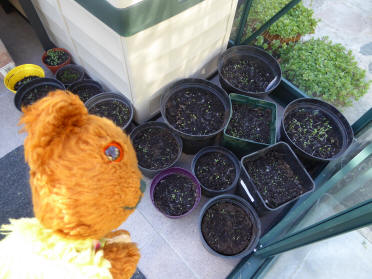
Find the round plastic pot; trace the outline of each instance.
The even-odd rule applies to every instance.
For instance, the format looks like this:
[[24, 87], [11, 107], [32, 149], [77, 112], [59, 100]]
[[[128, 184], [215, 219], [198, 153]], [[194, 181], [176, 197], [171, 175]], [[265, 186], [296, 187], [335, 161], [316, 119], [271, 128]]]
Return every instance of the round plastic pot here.
[[192, 172], [194, 176], [198, 179], [196, 175], [196, 170], [195, 170], [198, 159], [204, 155], [209, 153], [216, 152], [220, 153], [224, 155], [230, 159], [233, 162], [235, 170], [235, 178], [231, 185], [230, 185], [223, 190], [216, 190], [210, 189], [201, 184], [199, 180], [198, 180], [200, 184], [202, 192], [203, 195], [209, 197], [213, 197], [218, 195], [230, 193], [234, 193], [236, 189], [237, 183], [239, 179], [240, 175], [240, 163], [237, 157], [229, 150], [223, 147], [219, 146], [210, 146], [202, 149], [194, 156], [191, 165]]
[[[104, 92], [102, 85], [96, 81], [89, 79], [83, 79], [85, 80], [78, 81], [71, 84], [68, 88], [68, 90], [75, 94], [79, 95], [78, 93], [81, 88], [85, 86], [90, 86], [96, 88], [97, 93], [94, 93], [94, 95], [92, 97], [95, 95], [99, 94]], [[89, 100], [85, 100], [85, 102], [87, 101]], [[82, 101], [84, 102], [83, 98]]]
[[[209, 200], [203, 207], [200, 214], [199, 221], [199, 227], [200, 237], [204, 247], [211, 253], [218, 256], [225, 258], [237, 258], [244, 257], [248, 255], [253, 252], [257, 245], [261, 235], [261, 222], [256, 212], [252, 206], [248, 202], [242, 198], [236, 195], [228, 194], [222, 194], [224, 195], [217, 196]], [[245, 211], [249, 216], [253, 226], [252, 233], [252, 237], [250, 242], [246, 249], [239, 253], [235, 255], [225, 255], [218, 252], [211, 248], [205, 240], [201, 228], [204, 215], [208, 208], [221, 201], [226, 201], [231, 203], [237, 205]]]
[[21, 111], [22, 103], [23, 105], [23, 100], [31, 90], [38, 88], [38, 87], [47, 85], [52, 86], [56, 89], [66, 90], [63, 84], [59, 81], [53, 78], [38, 78], [33, 80], [29, 82], [20, 87], [17, 92], [14, 99], [14, 103], [17, 109]]
[[[222, 87], [228, 92], [237, 93], [254, 97], [264, 97], [271, 93], [280, 83], [282, 74], [281, 69], [279, 64], [275, 58], [265, 51], [260, 48], [244, 45], [228, 48], [220, 57], [218, 63], [218, 68], [219, 80]], [[269, 84], [266, 89], [262, 92], [253, 92], [240, 89], [231, 84], [229, 80], [224, 77], [222, 73], [224, 66], [232, 61], [239, 61], [242, 59], [246, 60], [250, 58], [254, 58], [262, 62], [262, 65], [273, 73], [275, 77]]]
[[178, 153], [176, 158], [172, 163], [165, 167], [161, 169], [148, 169], [143, 167], [139, 164], [138, 163], [139, 168], [144, 175], [151, 178], [162, 171], [175, 165], [176, 163], [179, 159], [182, 153], [182, 142], [181, 138], [170, 129], [169, 128], [165, 123], [152, 121], [143, 124], [134, 128], [132, 132], [130, 134], [131, 141], [133, 142], [138, 133], [144, 130], [144, 129], [153, 128], [159, 128], [169, 130], [169, 131], [176, 141], [177, 143], [178, 149]]
[[[241, 160], [241, 166], [242, 170], [237, 193], [242, 197], [251, 203], [254, 207], [259, 215], [262, 216], [273, 211], [277, 211], [281, 209], [303, 196], [314, 190], [315, 186], [314, 182], [311, 177], [306, 170], [301, 162], [297, 157], [288, 144], [284, 142], [279, 142], [276, 144], [261, 150], [245, 156]], [[264, 200], [257, 188], [254, 182], [251, 178], [243, 164], [246, 160], [251, 161], [259, 160], [264, 157], [268, 152], [273, 150], [282, 154], [286, 154], [286, 161], [296, 175], [302, 179], [303, 183], [304, 193], [274, 208], [267, 205]], [[270, 185], [267, 186], [270, 188]]]
[[[85, 71], [84, 70], [81, 66], [73, 64], [69, 64], [67, 65], [66, 65], [57, 70], [56, 75], [55, 75], [57, 80], [61, 81], [65, 86], [66, 87], [70, 86], [72, 83], [77, 82], [83, 80]], [[72, 82], [67, 83], [63, 82], [61, 77], [65, 71], [69, 71], [67, 70], [72, 70], [77, 72], [79, 73], [79, 77], [75, 80]]]
[[[323, 101], [317, 99], [309, 98], [301, 98], [293, 101], [287, 105], [284, 111], [283, 117], [281, 121], [281, 137], [283, 141], [287, 142], [300, 158], [301, 160], [305, 160], [309, 163], [326, 163], [330, 161], [334, 160], [338, 158], [345, 152], [352, 142], [354, 136], [353, 131], [350, 125], [342, 113], [333, 106]], [[339, 133], [342, 144], [342, 146], [339, 152], [330, 158], [322, 158], [314, 156], [310, 154], [303, 150], [290, 139], [288, 135], [284, 125], [287, 115], [292, 111], [298, 108], [303, 108], [322, 111], [326, 115], [334, 122]]]
[[[169, 87], [161, 97], [161, 113], [165, 123], [181, 137], [183, 141], [183, 152], [189, 154], [194, 154], [204, 147], [208, 146], [213, 145], [217, 135], [226, 127], [230, 113], [230, 104], [229, 99], [227, 93], [223, 89], [212, 83], [206, 80], [202, 79], [194, 79], [191, 78], [187, 79], [183, 79], [176, 82]], [[209, 134], [203, 135], [194, 135], [182, 132], [183, 131], [178, 130], [169, 123], [166, 116], [166, 105], [170, 97], [174, 94], [186, 88], [200, 88], [209, 92], [213, 94], [220, 100], [223, 105], [225, 110], [224, 115], [224, 121], [219, 129]]]
[[[226, 133], [229, 123], [226, 126], [223, 132], [222, 145], [232, 151], [240, 158], [243, 156], [261, 149], [276, 143], [276, 130], [277, 132], [276, 115], [277, 107], [275, 103], [239, 94], [231, 93], [229, 96], [231, 107], [233, 103], [244, 104], [248, 104], [254, 107], [258, 107], [268, 109], [271, 111], [270, 128], [270, 142], [268, 143], [257, 142], [253, 140], [235, 137]], [[233, 110], [231, 110], [229, 120], [230, 121], [233, 115]]]
[[[169, 218], [176, 219], [183, 217], [191, 213], [198, 205], [200, 201], [201, 194], [201, 190], [200, 185], [198, 181], [192, 173], [185, 169], [176, 167], [174, 167], [165, 170], [158, 174], [152, 181], [150, 188], [150, 197], [153, 204], [155, 208], [156, 208], [165, 216]], [[182, 215], [176, 216], [169, 215], [161, 211], [156, 207], [154, 199], [154, 192], [155, 188], [161, 180], [167, 176], [172, 175], [172, 174], [176, 174], [183, 175], [191, 179], [194, 183], [195, 187], [196, 199], [194, 205], [189, 211]]]
[[124, 95], [120, 93], [109, 92], [105, 92], [96, 95], [91, 98], [87, 101], [86, 101], [85, 105], [89, 111], [97, 104], [108, 101], [118, 101], [128, 106], [129, 110], [130, 110], [130, 114], [128, 122], [121, 127], [119, 127], [123, 130], [126, 130], [130, 125], [132, 121], [134, 112], [132, 103]]
[[16, 94], [16, 90], [14, 90], [14, 87], [18, 81], [20, 81], [25, 78], [31, 76], [36, 76], [41, 78], [45, 77], [45, 75], [44, 71], [40, 66], [32, 64], [25, 64], [18, 66], [8, 72], [4, 79], [4, 84], [8, 90]]
[[71, 55], [66, 49], [62, 48], [54, 48], [50, 50], [58, 50], [63, 51], [69, 55], [69, 58], [64, 62], [58, 65], [54, 66], [48, 65], [45, 61], [46, 55], [47, 57], [47, 52], [48, 50], [43, 53], [42, 57], [42, 61], [45, 66], [49, 68], [48, 69], [52, 71], [53, 75], [54, 74], [58, 71], [57, 70], [66, 65], [70, 64], [72, 59], [71, 60]]

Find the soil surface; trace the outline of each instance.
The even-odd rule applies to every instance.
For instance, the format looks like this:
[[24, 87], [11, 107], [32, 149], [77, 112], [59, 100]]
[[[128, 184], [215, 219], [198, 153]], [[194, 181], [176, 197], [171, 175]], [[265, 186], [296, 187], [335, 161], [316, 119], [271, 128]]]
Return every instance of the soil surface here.
[[138, 162], [141, 167], [152, 170], [162, 169], [167, 167], [171, 165], [177, 159], [180, 147], [177, 141], [170, 130], [165, 128], [157, 127], [148, 127], [143, 129], [137, 133], [133, 140], [133, 144], [136, 151]]
[[201, 228], [204, 239], [213, 250], [224, 255], [234, 255], [239, 253], [246, 249], [251, 242], [253, 231], [253, 226], [249, 215], [239, 206], [230, 202], [222, 200], [208, 208], [203, 216]]
[[162, 212], [168, 215], [173, 216], [178, 216], [182, 215], [186, 213], [192, 209], [196, 201], [196, 186], [193, 181], [189, 178], [183, 175], [177, 174], [170, 174], [159, 181], [154, 190], [154, 201], [157, 208]]
[[322, 111], [316, 109], [298, 108], [290, 112], [286, 117], [284, 123], [287, 134], [290, 139], [302, 150], [313, 156], [319, 157], [325, 159], [330, 158], [337, 154], [341, 150], [342, 144], [342, 140], [340, 132], [338, 128], [332, 119]]
[[30, 81], [41, 77], [37, 76], [28, 76], [26, 77], [25, 77], [17, 82], [15, 83], [17, 84], [15, 84], [13, 89], [16, 91], [22, 86]]
[[230, 84], [239, 89], [244, 91], [251, 92], [265, 92], [269, 84], [274, 80], [275, 76], [271, 69], [264, 63], [260, 60], [256, 58], [252, 57], [246, 57], [245, 59], [233, 60], [229, 61], [222, 69], [221, 72], [223, 76]]
[[57, 66], [63, 63], [68, 60], [70, 56], [65, 52], [61, 50], [50, 50], [46, 52], [48, 53], [47, 54], [44, 60], [45, 63], [50, 66]]
[[226, 131], [227, 134], [238, 138], [250, 140], [262, 143], [270, 144], [271, 136], [270, 138], [271, 115], [272, 113], [270, 109], [258, 106], [254, 106], [251, 104], [239, 103], [233, 102], [232, 107], [233, 112]]
[[266, 155], [257, 159], [252, 161], [246, 160], [243, 162], [244, 166], [254, 183], [264, 202], [271, 208], [275, 208], [298, 196], [309, 190], [304, 188], [304, 183], [303, 178], [298, 175], [292, 167], [287, 154], [280, 153], [273, 150], [266, 153]]
[[230, 158], [223, 154], [219, 152], [210, 152], [200, 156], [195, 165], [195, 172], [196, 176], [201, 184], [205, 187], [212, 190], [223, 190], [231, 186], [234, 181], [236, 174], [236, 172], [234, 164]]
[[31, 90], [26, 93], [22, 99], [22, 106], [27, 106], [46, 96], [50, 91], [53, 91], [57, 89], [58, 88], [52, 85], [40, 85]]
[[194, 135], [207, 135], [216, 131], [222, 127], [224, 120], [225, 108], [219, 98], [209, 91], [198, 88], [193, 87], [184, 89], [177, 92], [170, 97], [166, 105], [166, 117], [169, 123], [178, 130], [184, 133]]
[[58, 72], [57, 79], [61, 81], [62, 83], [67, 84], [71, 84], [81, 78], [82, 74], [81, 72], [73, 69], [66, 69], [62, 71], [60, 71]]
[[129, 107], [125, 104], [119, 101], [115, 100], [112, 100], [108, 101], [103, 101], [96, 104], [92, 107], [89, 109], [89, 113], [108, 118], [112, 120], [117, 126], [121, 127], [125, 126], [128, 122], [130, 117], [130, 111]]
[[85, 102], [92, 97], [100, 93], [102, 93], [102, 90], [99, 88], [95, 86], [91, 85], [82, 85], [78, 87], [77, 87], [72, 90], [69, 90], [73, 93], [79, 96], [82, 102], [86, 103]]

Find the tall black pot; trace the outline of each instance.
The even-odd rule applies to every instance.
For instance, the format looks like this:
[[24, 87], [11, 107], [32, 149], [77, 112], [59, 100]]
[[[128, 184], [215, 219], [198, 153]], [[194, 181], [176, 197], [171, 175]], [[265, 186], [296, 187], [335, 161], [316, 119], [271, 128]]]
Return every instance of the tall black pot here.
[[[183, 152], [189, 154], [194, 154], [202, 148], [206, 146], [213, 145], [216, 139], [216, 137], [227, 125], [230, 114], [230, 102], [227, 93], [221, 88], [207, 80], [201, 79], [191, 78], [183, 79], [176, 82], [169, 87], [167, 89], [161, 98], [161, 114], [164, 119], [165, 123], [181, 137], [183, 141]], [[208, 134], [202, 135], [195, 135], [186, 133], [181, 131], [177, 129], [172, 125], [168, 122], [166, 111], [167, 104], [170, 97], [180, 91], [189, 88], [199, 88], [209, 92], [216, 96], [221, 102], [224, 107], [224, 116], [223, 123], [219, 129], [215, 131]]]

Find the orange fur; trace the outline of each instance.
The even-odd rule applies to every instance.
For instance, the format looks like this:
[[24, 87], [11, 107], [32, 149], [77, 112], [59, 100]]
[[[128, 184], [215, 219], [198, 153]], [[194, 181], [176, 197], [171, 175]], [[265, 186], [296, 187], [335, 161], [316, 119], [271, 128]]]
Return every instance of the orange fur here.
[[[140, 181], [141, 175], [138, 169], [136, 155], [128, 136], [110, 120], [89, 114], [77, 95], [56, 90], [34, 104], [23, 109], [24, 114], [21, 119], [20, 123], [25, 125], [24, 130], [28, 133], [25, 143], [25, 157], [30, 167], [30, 182], [35, 215], [46, 228], [52, 229], [57, 233], [71, 239], [83, 239], [87, 238], [100, 239], [121, 224], [133, 211], [123, 207], [135, 207], [142, 195], [140, 188]], [[107, 245], [104, 249], [105, 256], [112, 261], [113, 274], [124, 270], [124, 275], [115, 275], [115, 278], [129, 278], [139, 259], [139, 253], [134, 243], [119, 244], [115, 243]], [[121, 162], [111, 162], [102, 151], [111, 142], [115, 142], [121, 145], [124, 154]], [[124, 260], [128, 262], [117, 262]]]

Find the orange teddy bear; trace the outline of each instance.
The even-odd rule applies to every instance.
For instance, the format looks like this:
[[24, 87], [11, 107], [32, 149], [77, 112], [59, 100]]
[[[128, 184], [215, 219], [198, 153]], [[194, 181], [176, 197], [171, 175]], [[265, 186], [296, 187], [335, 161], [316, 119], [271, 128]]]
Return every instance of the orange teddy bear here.
[[110, 120], [89, 114], [77, 95], [56, 90], [34, 104], [23, 109], [24, 113], [19, 123], [25, 124], [24, 129], [28, 134], [24, 144], [26, 160], [30, 167], [30, 181], [35, 218], [25, 218], [11, 221], [11, 225], [3, 225], [2, 229], [7, 235], [0, 243], [0, 278], [110, 278], [119, 279], [130, 278], [135, 271], [140, 257], [139, 251], [135, 244], [130, 241], [129, 233], [123, 230], [112, 232], [132, 213], [142, 197], [143, 190], [140, 184], [141, 174], [137, 167], [136, 155], [128, 136]]

